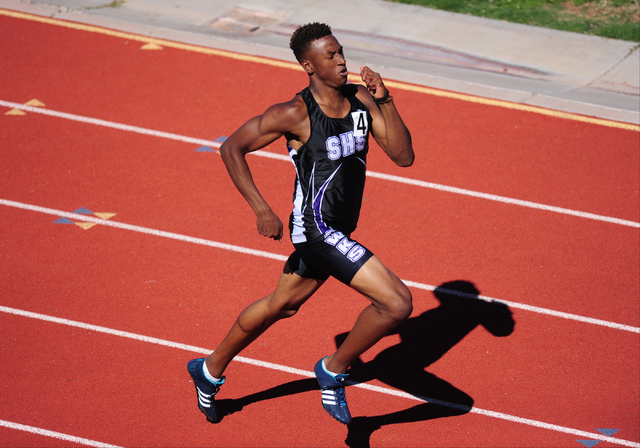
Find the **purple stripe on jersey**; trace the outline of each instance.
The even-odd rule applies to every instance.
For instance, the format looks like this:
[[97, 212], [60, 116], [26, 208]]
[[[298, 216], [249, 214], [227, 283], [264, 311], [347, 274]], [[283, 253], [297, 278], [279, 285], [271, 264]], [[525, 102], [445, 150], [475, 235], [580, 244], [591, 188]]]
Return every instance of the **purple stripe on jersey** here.
[[314, 220], [317, 227], [322, 234], [326, 233], [330, 228], [323, 220], [322, 215], [321, 208], [325, 192], [330, 182], [343, 164], [340, 164], [333, 173], [332, 173], [319, 190], [313, 201]]

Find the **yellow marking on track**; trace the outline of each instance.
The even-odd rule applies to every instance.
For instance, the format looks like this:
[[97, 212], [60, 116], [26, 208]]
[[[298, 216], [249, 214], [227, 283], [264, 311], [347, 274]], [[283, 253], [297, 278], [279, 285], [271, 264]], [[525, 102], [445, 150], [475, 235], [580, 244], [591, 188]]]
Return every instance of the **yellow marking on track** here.
[[116, 213], [94, 213], [94, 215], [95, 215], [102, 219], [107, 220], [116, 215]]
[[[304, 71], [299, 64], [276, 60], [258, 56], [247, 55], [221, 50], [186, 44], [112, 30], [95, 26], [82, 24], [24, 13], [0, 9], [0, 15], [54, 25], [71, 29], [90, 32], [125, 39], [172, 48], [205, 54], [219, 56], [237, 60], [256, 63], [299, 71]], [[385, 81], [386, 86], [393, 88], [480, 104], [534, 113], [559, 118], [633, 131], [640, 131], [639, 125], [625, 123], [585, 116], [499, 100], [488, 99], [476, 96], [445, 91], [394, 81]], [[353, 82], [361, 82], [359, 75], [350, 75], [349, 79]]]
[[220, 56], [243, 61], [259, 63], [279, 67], [303, 71], [303, 69], [297, 64], [281, 61], [274, 60], [257, 56], [245, 55], [228, 51], [209, 48], [159, 39], [102, 28], [95, 26], [82, 24], [24, 13], [0, 9], [0, 15], [54, 25], [71, 29], [90, 32], [140, 42], [149, 43], [153, 42], [164, 47], [178, 49], [212, 55]]
[[[46, 105], [40, 101], [36, 99], [33, 99], [23, 104], [28, 106], [39, 107], [43, 107]], [[22, 116], [26, 115], [26, 112], [23, 111], [18, 109], [12, 109], [5, 113], [5, 115]], [[0, 12], [2, 11], [1, 9]]]
[[[537, 107], [523, 104], [491, 99], [469, 95], [439, 90], [431, 88], [391, 81], [384, 81], [385, 85], [390, 88], [396, 88], [436, 96], [460, 100], [475, 103], [534, 113], [582, 122], [634, 131], [640, 131], [640, 126], [631, 124], [602, 119]], [[361, 78], [357, 75], [349, 75], [349, 80], [353, 82], [361, 82]]]
[[23, 111], [18, 109], [12, 109], [8, 111], [3, 115], [16, 116], [22, 116], [27, 114]]
[[162, 50], [163, 48], [163, 47], [154, 42], [150, 42], [139, 48], [142, 50]]
[[45, 107], [45, 103], [42, 102], [37, 99], [33, 99], [29, 101], [23, 104], [30, 106], [39, 107]]
[[73, 224], [75, 224], [85, 230], [87, 230], [96, 225], [98, 224], [87, 222], [76, 222]]

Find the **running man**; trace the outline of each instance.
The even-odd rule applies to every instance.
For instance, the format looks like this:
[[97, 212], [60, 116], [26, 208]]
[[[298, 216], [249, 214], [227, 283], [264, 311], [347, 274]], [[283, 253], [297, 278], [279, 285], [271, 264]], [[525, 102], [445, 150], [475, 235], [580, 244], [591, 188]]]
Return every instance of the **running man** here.
[[297, 175], [292, 214], [289, 223], [291, 237], [295, 250], [286, 262], [275, 291], [250, 305], [241, 313], [225, 338], [210, 356], [189, 361], [188, 370], [196, 386], [199, 408], [212, 423], [221, 420], [216, 411], [214, 397], [225, 380], [223, 373], [233, 358], [278, 320], [290, 317], [332, 276], [365, 296], [372, 303], [363, 310], [343, 344], [334, 353], [319, 360], [313, 369], [321, 388], [322, 405], [329, 414], [341, 423], [347, 424], [352, 420], [345, 398], [347, 371], [351, 363], [412, 313], [412, 297], [406, 285], [362, 244], [350, 238], [358, 220], [364, 189], [369, 132], [393, 162], [402, 167], [413, 165], [414, 155], [410, 134], [379, 74], [364, 66], [360, 73], [364, 85], [347, 84], [347, 69], [342, 47], [326, 24], [312, 23], [297, 28], [291, 37], [290, 46], [309, 78], [309, 86], [289, 101], [271, 106], [261, 115], [251, 119], [226, 140], [219, 150], [232, 181], [256, 214], [258, 232], [265, 237], [280, 241], [283, 235], [283, 224], [258, 191], [245, 158], [246, 154], [261, 149], [283, 136]]

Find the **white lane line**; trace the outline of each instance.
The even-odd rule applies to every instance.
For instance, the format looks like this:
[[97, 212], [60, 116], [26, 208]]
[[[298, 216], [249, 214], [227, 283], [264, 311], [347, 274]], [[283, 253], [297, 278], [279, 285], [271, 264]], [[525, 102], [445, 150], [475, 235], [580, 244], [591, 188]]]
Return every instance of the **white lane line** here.
[[[368, 171], [367, 176], [369, 177], [457, 194], [514, 205], [568, 215], [626, 226], [640, 228], [640, 223], [617, 218], [537, 203], [459, 188], [387, 174]], [[0, 100], [0, 106], [72, 120], [142, 134], [212, 147], [219, 148], [221, 143], [170, 133], [117, 123], [109, 121], [87, 117], [16, 103]], [[260, 150], [251, 154], [263, 157], [286, 161], [290, 161], [288, 156]]]
[[[519, 309], [552, 316], [592, 324], [640, 334], [640, 327], [635, 327], [628, 325], [567, 313], [515, 302], [505, 300], [482, 295], [476, 295], [440, 288], [440, 290], [446, 293], [473, 299], [476, 298], [488, 302], [492, 302], [504, 304], [512, 308]], [[407, 286], [430, 291], [433, 291], [437, 288], [434, 286], [406, 280], [402, 280]]]
[[39, 435], [53, 438], [88, 446], [100, 448], [119, 448], [118, 446], [95, 441], [83, 438], [43, 429], [7, 421], [0, 420], [0, 425], [11, 429], [23, 431]]
[[42, 114], [59, 118], [95, 125], [157, 137], [165, 138], [195, 144], [219, 147], [221, 143], [184, 136], [176, 134], [153, 130], [109, 121], [56, 111], [40, 107], [35, 107], [17, 103], [7, 102], [0, 99], [0, 106], [36, 113]]
[[612, 223], [625, 226], [640, 228], [640, 223], [627, 220], [584, 212], [522, 200], [511, 198], [485, 193], [454, 187], [447, 186], [438, 184], [391, 175], [373, 172], [367, 172], [367, 176], [373, 177], [390, 181], [428, 188], [437, 190], [479, 198], [509, 204], [568, 215], [594, 220]]
[[[576, 436], [605, 441], [619, 445], [640, 448], [640, 443], [620, 439], [557, 425], [511, 415], [429, 398], [412, 395], [402, 391], [363, 383], [352, 383], [351, 386], [371, 391], [408, 399], [435, 404], [485, 416], [553, 431], [565, 433]], [[84, 329], [97, 332], [188, 351], [206, 355], [211, 354], [212, 350], [152, 337], [137, 334], [66, 319], [3, 306], [0, 306], [0, 312]], [[245, 357], [235, 356], [234, 361], [311, 378], [315, 376], [313, 372]]]
[[[0, 199], [0, 205], [64, 217], [74, 220], [80, 220], [117, 228], [201, 245], [282, 261], [286, 261], [288, 256], [243, 247], [204, 239], [191, 237], [179, 234], [122, 223], [115, 221], [102, 219], [86, 215], [71, 213], [49, 208], [12, 201]], [[572, 314], [495, 298], [480, 295], [477, 298], [490, 302], [497, 302], [502, 303], [510, 307], [552, 316], [611, 328], [640, 334], [640, 327], [635, 327], [628, 325]], [[431, 291], [435, 290], [436, 286], [405, 280], [401, 280], [409, 287]], [[476, 296], [450, 291], [455, 294], [473, 298]]]
[[217, 242], [158, 230], [101, 219], [96, 217], [68, 212], [6, 200], [0, 198], [0, 205], [4, 205], [27, 210], [68, 218], [72, 220], [79, 220], [112, 227], [167, 238], [178, 240], [235, 252], [283, 261], [288, 260], [287, 256], [280, 255], [267, 252], [224, 243]]

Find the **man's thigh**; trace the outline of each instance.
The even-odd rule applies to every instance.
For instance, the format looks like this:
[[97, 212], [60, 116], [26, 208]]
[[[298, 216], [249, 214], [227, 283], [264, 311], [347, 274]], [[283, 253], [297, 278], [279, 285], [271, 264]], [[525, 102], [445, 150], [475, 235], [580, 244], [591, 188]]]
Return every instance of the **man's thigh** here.
[[297, 309], [309, 299], [322, 285], [326, 279], [320, 278], [303, 277], [294, 271], [291, 266], [291, 260], [288, 260], [278, 281], [278, 284], [274, 292], [266, 298], [270, 306], [280, 309]]
[[351, 287], [368, 298], [374, 303], [384, 305], [395, 302], [399, 300], [403, 301], [412, 302], [411, 294], [406, 285], [375, 256], [368, 260], [356, 274], [351, 282]]

